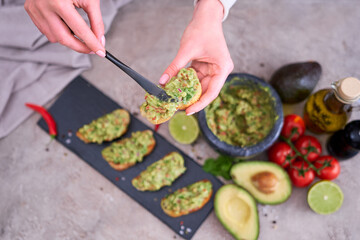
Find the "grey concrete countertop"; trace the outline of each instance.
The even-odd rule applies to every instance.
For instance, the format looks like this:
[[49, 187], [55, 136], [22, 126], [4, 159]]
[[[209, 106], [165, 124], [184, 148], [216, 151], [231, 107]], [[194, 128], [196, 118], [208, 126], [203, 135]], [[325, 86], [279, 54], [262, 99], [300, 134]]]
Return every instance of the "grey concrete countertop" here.
[[[0, 141], [0, 239], [154, 239], [181, 239], [174, 232], [75, 155], [56, 142], [50, 144], [49, 151], [44, 150], [50, 138], [36, 124], [40, 116], [34, 114], [11, 134]], [[323, 75], [315, 90], [327, 87], [333, 81], [346, 76], [359, 77], [360, 48], [359, 39], [360, 6], [358, 1], [316, 0], [297, 1], [293, 0], [239, 0], [231, 10], [229, 17], [223, 24], [226, 38], [235, 66], [234, 72], [246, 72], [268, 79], [275, 70], [286, 63], [316, 59], [323, 66]], [[156, 82], [166, 67], [176, 55], [182, 33], [192, 16], [193, 0], [182, 1], [136, 0], [120, 9], [110, 31], [107, 35], [107, 49], [141, 73]], [[342, 188], [345, 198], [340, 211], [328, 216], [317, 215], [309, 209], [306, 199], [307, 188], [294, 189], [292, 196], [286, 203], [276, 206], [259, 206], [260, 226], [260, 239], [325, 239], [359, 239], [360, 194], [359, 155], [352, 160], [341, 162], [341, 175], [335, 181]], [[143, 101], [143, 90], [109, 62], [92, 55], [93, 68], [82, 75], [113, 99], [132, 112], [139, 112], [139, 106]], [[207, 157], [217, 157], [216, 153], [207, 145], [203, 138], [199, 138], [194, 147], [177, 144], [169, 134], [166, 123], [159, 130], [160, 134], [192, 157], [201, 157], [198, 161], [201, 165]], [[212, 212], [192, 239], [232, 239]], [[291, 110], [301, 115], [303, 104], [299, 104]], [[352, 119], [360, 119], [360, 113], [353, 113]], [[258, 156], [262, 161], [267, 159], [263, 156]], [[321, 137], [323, 144], [327, 136]]]

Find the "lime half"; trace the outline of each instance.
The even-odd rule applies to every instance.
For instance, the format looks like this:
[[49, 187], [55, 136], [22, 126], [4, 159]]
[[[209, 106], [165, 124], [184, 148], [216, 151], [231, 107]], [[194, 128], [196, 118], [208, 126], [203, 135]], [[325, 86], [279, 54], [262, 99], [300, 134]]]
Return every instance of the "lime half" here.
[[313, 211], [319, 214], [330, 214], [338, 210], [342, 206], [344, 196], [339, 186], [336, 184], [330, 181], [323, 180], [313, 185], [308, 191], [307, 200], [310, 207]]
[[172, 137], [178, 142], [184, 144], [190, 144], [196, 140], [199, 134], [199, 128], [198, 123], [195, 117], [193, 116], [187, 116], [185, 112], [178, 112], [173, 116], [169, 122], [169, 130]]

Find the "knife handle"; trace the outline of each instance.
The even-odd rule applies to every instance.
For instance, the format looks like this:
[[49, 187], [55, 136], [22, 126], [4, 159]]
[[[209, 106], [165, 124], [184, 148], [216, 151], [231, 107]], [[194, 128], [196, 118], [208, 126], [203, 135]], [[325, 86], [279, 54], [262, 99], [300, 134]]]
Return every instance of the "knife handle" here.
[[133, 79], [146, 91], [150, 93], [152, 93], [157, 90], [155, 89], [153, 88], [158, 88], [157, 86], [138, 73], [134, 70], [132, 69], [124, 63], [119, 60], [110, 53], [107, 51], [106, 50], [106, 55], [105, 57], [114, 64], [121, 69], [128, 75]]

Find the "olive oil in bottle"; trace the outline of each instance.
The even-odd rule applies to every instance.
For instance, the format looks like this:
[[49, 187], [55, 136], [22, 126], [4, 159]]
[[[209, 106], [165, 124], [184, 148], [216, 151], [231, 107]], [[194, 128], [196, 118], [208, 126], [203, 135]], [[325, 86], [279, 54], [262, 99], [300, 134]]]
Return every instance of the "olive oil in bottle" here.
[[332, 84], [332, 89], [323, 89], [318, 91], [309, 97], [305, 105], [304, 112], [304, 119], [307, 129], [315, 133], [325, 133], [334, 132], [343, 128], [350, 116], [352, 108], [351, 104], [360, 98], [360, 80], [352, 77], [348, 77], [333, 83]]

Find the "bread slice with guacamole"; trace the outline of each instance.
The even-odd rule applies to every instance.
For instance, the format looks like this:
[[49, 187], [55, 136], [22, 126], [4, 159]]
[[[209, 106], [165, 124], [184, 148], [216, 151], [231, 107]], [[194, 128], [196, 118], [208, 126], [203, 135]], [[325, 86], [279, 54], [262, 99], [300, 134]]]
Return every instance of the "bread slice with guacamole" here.
[[169, 96], [176, 100], [175, 102], [167, 102], [161, 101], [154, 96], [147, 93], [145, 95], [145, 102], [141, 105], [140, 110], [141, 114], [148, 119], [151, 123], [155, 124], [159, 124], [168, 121], [174, 114], [178, 110], [183, 110], [195, 103], [200, 98], [202, 91], [200, 82], [197, 76], [196, 71], [192, 68], [182, 68], [176, 76], [172, 77], [170, 81], [163, 87], [162, 87]]
[[130, 122], [130, 116], [127, 110], [121, 109], [117, 109], [112, 112], [98, 118], [80, 128], [76, 133], [77, 137], [86, 143], [96, 143], [100, 144], [106, 141], [111, 141], [123, 135], [127, 130], [128, 126]]
[[160, 189], [165, 186], [171, 186], [174, 181], [186, 171], [186, 167], [184, 165], [184, 160], [181, 154], [177, 152], [171, 152], [165, 156], [161, 159], [148, 166], [146, 170], [142, 171], [139, 175], [132, 180], [132, 184], [137, 190], [142, 191], [156, 191]]
[[161, 201], [161, 207], [166, 214], [172, 217], [177, 217], [191, 213], [200, 210], [210, 199], [213, 191], [211, 182], [206, 179], [194, 183], [186, 187], [179, 189], [173, 193], [165, 197]]
[[142, 162], [144, 157], [152, 152], [156, 143], [151, 130], [141, 131], [133, 132], [131, 138], [126, 138], [114, 143], [107, 147], [102, 150], [102, 157], [108, 162], [110, 166], [116, 170], [121, 171], [126, 169], [134, 165], [139, 162]]

